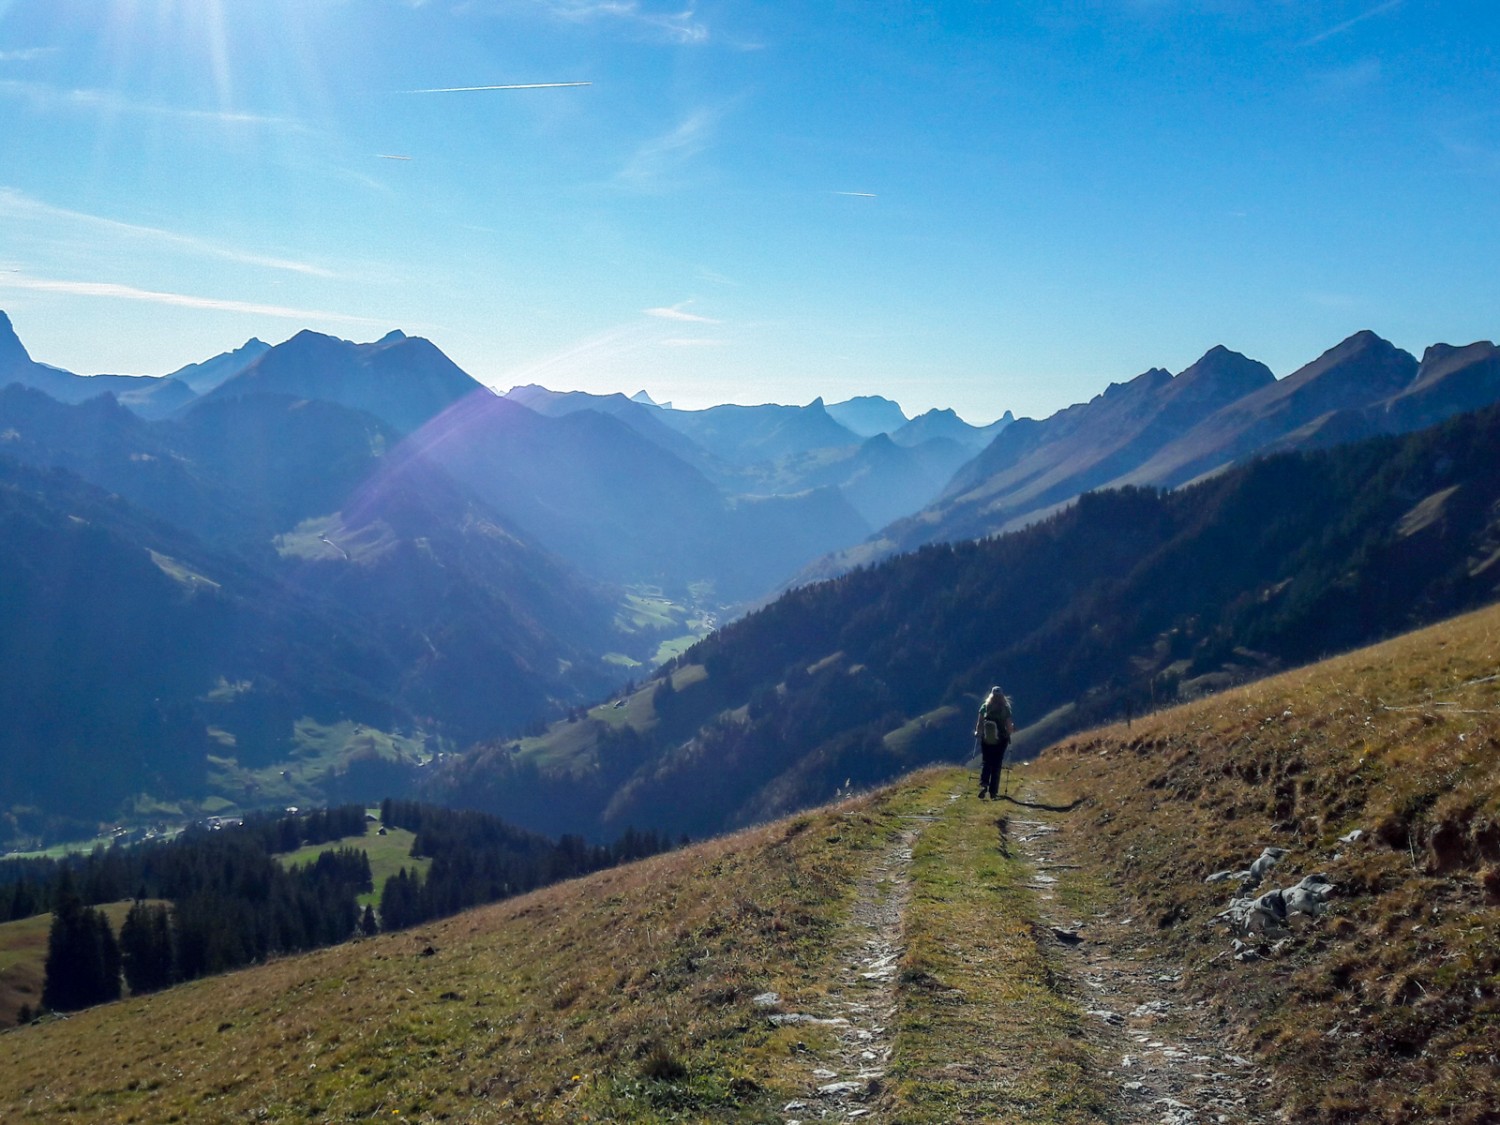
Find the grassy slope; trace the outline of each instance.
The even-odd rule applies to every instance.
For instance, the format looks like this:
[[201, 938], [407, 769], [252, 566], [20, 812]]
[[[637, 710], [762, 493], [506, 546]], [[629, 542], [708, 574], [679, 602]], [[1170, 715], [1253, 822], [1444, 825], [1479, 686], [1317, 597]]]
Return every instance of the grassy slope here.
[[[1098, 1100], [1066, 1030], [1071, 1017], [1049, 988], [1044, 956], [1018, 916], [990, 944], [996, 916], [1022, 907], [1021, 867], [996, 853], [992, 817], [975, 804], [947, 801], [963, 777], [945, 770], [876, 795], [565, 885], [407, 933], [373, 939], [77, 1014], [70, 1019], [0, 1037], [0, 1117], [8, 1121], [347, 1120], [375, 1117], [427, 1121], [780, 1121], [779, 1107], [810, 1092], [812, 1070], [831, 1054], [832, 1035], [816, 1027], [774, 1028], [749, 1000], [764, 990], [779, 992], [785, 1011], [823, 1011], [840, 988], [838, 966], [859, 954], [846, 926], [859, 876], [919, 813], [941, 813], [913, 868], [921, 877], [909, 913], [913, 939], [903, 964], [897, 1066], [882, 1097], [908, 1121], [991, 1120], [1086, 1121], [1073, 1107]], [[1008, 1066], [1004, 1081], [954, 1081], [948, 1063], [979, 1060]], [[950, 945], [981, 936], [987, 953], [955, 963]]]
[[[1095, 876], [1134, 895], [1159, 930], [1159, 942], [1184, 959], [1192, 986], [1236, 1030], [1246, 1049], [1277, 1065], [1283, 1079], [1270, 1095], [1299, 1118], [1360, 1121], [1455, 1118], [1487, 1121], [1500, 1101], [1500, 684], [1500, 608], [1493, 607], [1396, 640], [1139, 721], [1080, 735], [1043, 755], [1035, 772], [1086, 801], [1069, 819], [1072, 849]], [[1283, 887], [1320, 870], [1340, 887], [1330, 916], [1271, 959], [1244, 965], [1225, 954], [1230, 936], [1212, 917], [1224, 908], [1233, 884], [1204, 884], [1213, 871], [1244, 868], [1268, 844], [1290, 850], [1262, 888]], [[1358, 827], [1366, 837], [1351, 846], [1337, 839]]]

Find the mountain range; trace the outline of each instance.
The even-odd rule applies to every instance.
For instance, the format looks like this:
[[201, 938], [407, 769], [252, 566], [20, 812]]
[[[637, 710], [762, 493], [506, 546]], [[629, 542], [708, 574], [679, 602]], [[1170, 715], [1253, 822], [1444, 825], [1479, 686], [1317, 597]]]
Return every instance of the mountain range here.
[[[1383, 512], [1430, 485], [1380, 476], [1376, 492], [1301, 490], [1286, 498], [1237, 467], [1268, 451], [1309, 451], [1414, 429], [1500, 398], [1500, 357], [1492, 343], [1430, 347], [1420, 362], [1371, 333], [1359, 333], [1284, 380], [1249, 358], [1219, 347], [1176, 376], [1158, 368], [1040, 421], [1009, 416], [979, 428], [942, 409], [910, 419], [889, 399], [676, 411], [648, 400], [520, 387], [501, 397], [473, 380], [430, 342], [395, 332], [363, 345], [305, 331], [274, 347], [257, 340], [164, 378], [77, 375], [34, 361], [0, 312], [0, 463], [13, 542], [3, 554], [11, 617], [0, 658], [23, 682], [0, 761], [37, 815], [101, 816], [141, 792], [303, 802], [348, 778], [352, 758], [383, 783], [409, 784], [416, 761], [475, 742], [501, 748], [641, 675], [747, 605], [768, 605], [650, 686], [675, 717], [660, 727], [614, 723], [602, 742], [590, 722], [566, 724], [569, 752], [478, 753], [431, 772], [432, 784], [509, 805], [550, 791], [549, 761], [601, 766], [565, 807], [599, 826], [663, 818], [711, 745], [725, 762], [689, 831], [713, 830], [818, 796], [834, 771], [861, 776], [938, 753], [982, 642], [954, 588], [978, 590], [989, 566], [1038, 650], [1006, 634], [1006, 677], [1045, 676], [1024, 699], [1078, 717], [1125, 705], [1188, 649], [1193, 665], [1163, 679], [1202, 686], [1307, 654], [1296, 643], [1243, 644], [1257, 626], [1236, 609], [1207, 649], [1202, 624], [1304, 572], [1244, 571], [1238, 545], [1287, 527], [1325, 527], [1344, 504]], [[1127, 574], [1151, 575], [1170, 545], [1207, 528], [1179, 582], [1196, 609], [1175, 600], [1138, 636], [1122, 608], [1090, 600]], [[950, 574], [932, 549], [772, 605], [776, 588], [945, 542], [980, 570]], [[58, 764], [113, 747], [105, 784], [54, 801], [59, 772], [44, 761], [55, 744]], [[1421, 571], [1424, 593], [1378, 609], [1414, 621], [1446, 602], [1432, 582], [1481, 598], [1446, 562]], [[906, 647], [894, 662], [837, 642], [819, 598], [856, 624], [879, 628]], [[1466, 503], [1488, 486], [1465, 480], [1455, 499], [1432, 500], [1445, 528], [1462, 512], [1469, 550], [1482, 551], [1486, 532]], [[782, 662], [743, 681], [711, 672], [747, 638]], [[1094, 650], [1072, 636], [1086, 605], [1111, 643], [1054, 668], [1058, 652]], [[1362, 557], [1316, 554], [1302, 539], [1275, 540], [1319, 575]], [[991, 559], [966, 544], [1042, 521]], [[1330, 644], [1347, 644], [1391, 626], [1378, 615], [1354, 630], [1330, 626]], [[850, 769], [851, 747], [879, 745], [896, 751]], [[166, 722], [177, 765], [152, 765]], [[961, 652], [932, 637], [940, 621], [972, 647]], [[794, 659], [785, 645], [812, 630], [818, 640]], [[799, 666], [833, 693], [805, 695]], [[64, 603], [94, 606], [97, 614], [53, 617]], [[1261, 508], [1219, 500], [1241, 487]], [[1148, 488], [1107, 502], [1098, 489]], [[1244, 581], [1215, 585], [1194, 568]], [[786, 635], [755, 632], [768, 619]]]
[[1500, 405], [1411, 434], [1268, 456], [1171, 492], [1135, 486], [1083, 494], [1077, 503], [1018, 532], [956, 544], [934, 544], [820, 584], [802, 587], [711, 635], [619, 703], [556, 726], [546, 737], [485, 747], [450, 760], [426, 781], [439, 801], [465, 801], [548, 831], [589, 813], [599, 829], [644, 822], [698, 835], [752, 822], [831, 797], [840, 788], [880, 783], [926, 763], [967, 757], [978, 698], [994, 683], [1011, 693], [1019, 729], [1013, 752], [1025, 756], [1070, 731], [1212, 691], [1494, 601], [1500, 587]]
[[933, 542], [955, 542], [1021, 528], [1069, 503], [1084, 491], [1130, 485], [1175, 487], [1204, 478], [1251, 457], [1278, 450], [1318, 448], [1380, 434], [1408, 432], [1500, 399], [1500, 350], [1487, 341], [1459, 348], [1439, 344], [1428, 349], [1421, 361], [1366, 330], [1354, 335], [1280, 381], [1262, 364], [1219, 346], [1175, 376], [1158, 367], [1041, 420], [1022, 419], [1003, 430], [985, 450], [955, 473], [938, 498], [918, 512], [895, 521], [862, 544], [819, 561], [800, 573], [798, 581], [811, 581]]

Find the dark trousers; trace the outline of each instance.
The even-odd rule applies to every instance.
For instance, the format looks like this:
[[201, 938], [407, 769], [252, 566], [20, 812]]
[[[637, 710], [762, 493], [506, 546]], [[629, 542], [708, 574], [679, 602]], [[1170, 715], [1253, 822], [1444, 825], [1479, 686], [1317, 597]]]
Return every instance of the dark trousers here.
[[993, 799], [998, 793], [1004, 756], [1008, 747], [1004, 744], [991, 746], [981, 745], [982, 759], [982, 768], [980, 780], [980, 793], [987, 791]]

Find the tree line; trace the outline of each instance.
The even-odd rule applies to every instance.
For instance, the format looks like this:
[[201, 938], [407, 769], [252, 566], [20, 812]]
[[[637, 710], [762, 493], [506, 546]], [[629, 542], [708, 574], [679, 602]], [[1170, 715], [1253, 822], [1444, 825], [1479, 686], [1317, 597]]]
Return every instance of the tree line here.
[[[123, 988], [141, 994], [286, 954], [302, 952], [382, 930], [394, 930], [667, 849], [670, 841], [656, 833], [628, 830], [613, 845], [590, 845], [578, 836], [553, 841], [483, 814], [458, 812], [412, 802], [387, 800], [382, 807], [382, 823], [414, 832], [413, 856], [432, 861], [424, 878], [415, 865], [386, 880], [378, 908], [359, 908], [358, 895], [375, 890], [367, 852], [356, 846], [331, 847], [306, 864], [286, 867], [275, 856], [309, 845], [361, 837], [369, 826], [364, 808], [356, 805], [283, 815], [257, 814], [238, 824], [196, 825], [172, 840], [96, 849], [84, 857], [0, 860], [0, 921], [52, 912], [42, 1002], [47, 1011], [70, 1011], [121, 997]], [[99, 905], [132, 899], [117, 936]]]

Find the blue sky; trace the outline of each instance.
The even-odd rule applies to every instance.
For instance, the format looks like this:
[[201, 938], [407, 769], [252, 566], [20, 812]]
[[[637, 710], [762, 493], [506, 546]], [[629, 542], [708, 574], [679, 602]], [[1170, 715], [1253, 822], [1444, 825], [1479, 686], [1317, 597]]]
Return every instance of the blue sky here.
[[[258, 337], [275, 343], [306, 327], [365, 341], [396, 327], [428, 337], [487, 384], [649, 393], [684, 406], [886, 394], [912, 414], [939, 405], [982, 423], [1009, 409], [1039, 417], [1154, 365], [1179, 370], [1220, 342], [1287, 373], [1354, 331], [1369, 327], [1408, 349], [1494, 337], [1500, 325], [1500, 9], [1490, 0], [1047, 0], [952, 3], [541, 0], [0, 0], [0, 299], [35, 358], [82, 372], [163, 373]], [[546, 88], [442, 92], [456, 87], [550, 84]]]

